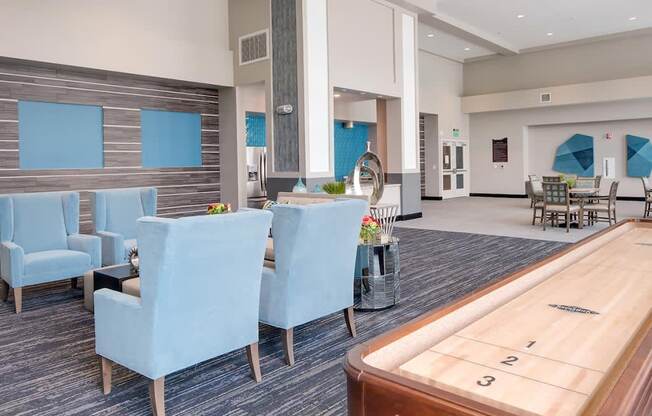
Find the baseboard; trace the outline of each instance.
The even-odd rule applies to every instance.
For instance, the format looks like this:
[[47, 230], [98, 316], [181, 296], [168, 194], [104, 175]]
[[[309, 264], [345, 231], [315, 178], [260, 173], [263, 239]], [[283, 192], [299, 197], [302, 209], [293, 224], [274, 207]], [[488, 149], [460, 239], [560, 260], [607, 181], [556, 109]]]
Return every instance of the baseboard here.
[[617, 200], [622, 201], [630, 201], [641, 202], [645, 202], [645, 198], [643, 197], [628, 197], [625, 196], [621, 197], [617, 197]]
[[417, 212], [419, 213], [414, 213], [410, 214], [402, 215], [397, 216], [396, 221], [403, 221], [415, 219], [422, 218], [423, 216], [421, 212]]
[[443, 200], [443, 197], [439, 196], [421, 196], [421, 200], [434, 200], [439, 201]]
[[504, 198], [519, 198], [523, 199], [529, 197], [525, 194], [511, 194], [489, 193], [470, 193], [471, 198], [472, 197], [483, 197]]

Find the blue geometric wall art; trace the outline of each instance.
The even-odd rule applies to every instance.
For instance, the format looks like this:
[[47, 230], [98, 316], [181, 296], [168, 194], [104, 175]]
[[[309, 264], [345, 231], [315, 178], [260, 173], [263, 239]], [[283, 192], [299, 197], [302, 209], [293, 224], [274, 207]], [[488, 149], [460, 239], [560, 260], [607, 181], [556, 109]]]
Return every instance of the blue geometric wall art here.
[[565, 142], [557, 148], [553, 169], [558, 172], [570, 174], [574, 174], [580, 176], [594, 176], [594, 154], [593, 137], [580, 134], [575, 134]]
[[626, 135], [627, 149], [627, 175], [631, 177], [649, 177], [652, 172], [652, 144], [650, 139], [631, 135]]

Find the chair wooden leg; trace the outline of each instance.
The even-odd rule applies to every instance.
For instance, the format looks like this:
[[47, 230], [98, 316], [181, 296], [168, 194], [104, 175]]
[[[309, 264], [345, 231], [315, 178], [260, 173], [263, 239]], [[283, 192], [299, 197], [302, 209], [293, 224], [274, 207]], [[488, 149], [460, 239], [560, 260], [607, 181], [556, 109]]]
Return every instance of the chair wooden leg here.
[[20, 288], [13, 288], [15, 307], [16, 314], [20, 314], [22, 310], [22, 287]]
[[570, 215], [568, 212], [565, 214], [566, 228], [566, 229], [567, 234], [570, 230]]
[[290, 366], [294, 365], [293, 337], [293, 327], [288, 329], [282, 329], [282, 339], [285, 355], [286, 363]]
[[349, 307], [343, 310], [343, 312], [347, 327], [352, 337], [356, 337], [357, 334], [353, 307]]
[[78, 279], [76, 278], [71, 278], [70, 280], [72, 289], [76, 289], [78, 285]]
[[544, 209], [542, 212], [542, 221], [543, 231], [547, 230], [546, 229], [547, 217], [547, 213]]
[[3, 302], [7, 301], [9, 294], [10, 288], [8, 284], [4, 280], [0, 278], [0, 298]]
[[152, 408], [153, 414], [155, 416], [165, 416], [164, 390], [164, 377], [160, 377], [160, 378], [150, 381], [149, 389]]
[[260, 382], [262, 380], [259, 357], [258, 343], [254, 343], [246, 346], [246, 352], [250, 367], [252, 376], [256, 382]]
[[112, 385], [112, 361], [100, 356], [102, 377], [103, 391], [103, 395], [107, 395], [111, 393]]

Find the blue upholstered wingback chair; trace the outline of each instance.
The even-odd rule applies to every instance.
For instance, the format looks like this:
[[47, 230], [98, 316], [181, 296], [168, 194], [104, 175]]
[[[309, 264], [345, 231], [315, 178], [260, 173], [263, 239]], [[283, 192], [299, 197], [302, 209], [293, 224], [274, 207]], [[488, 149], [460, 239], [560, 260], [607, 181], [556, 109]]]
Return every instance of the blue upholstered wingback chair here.
[[126, 263], [130, 249], [136, 246], [137, 219], [146, 216], [155, 216], [157, 204], [157, 188], [126, 188], [97, 191], [91, 192], [91, 209], [95, 234], [102, 238], [102, 252], [103, 266]]
[[356, 252], [362, 218], [367, 208], [367, 202], [359, 200], [343, 200], [329, 203], [306, 205], [276, 205], [271, 208], [274, 215], [272, 229], [275, 263], [273, 267], [264, 267], [261, 292], [260, 318], [262, 322], [282, 329], [286, 360], [289, 365], [294, 364], [293, 343], [293, 328], [297, 326], [338, 311], [343, 311], [351, 335], [355, 337], [355, 324], [353, 318], [353, 287]]
[[250, 212], [171, 219], [147, 217], [138, 220], [138, 230], [141, 298], [103, 288], [94, 293], [95, 314], [96, 351], [101, 357], [105, 395], [110, 392], [111, 362], [118, 363], [151, 379], [150, 390], [155, 415], [164, 414], [163, 386], [166, 375], [239, 348], [246, 347], [254, 378], [259, 382], [258, 347], [259, 300], [262, 266], [266, 242], [272, 219], [272, 213], [259, 210]]
[[22, 287], [69, 278], [74, 278], [72, 285], [76, 286], [76, 278], [82, 275], [89, 270], [99, 267], [101, 263], [101, 242], [98, 237], [79, 234], [79, 194], [75, 192], [57, 192], [55, 193], [32, 193], [5, 195], [0, 195], [0, 271], [2, 291], [2, 298], [6, 300], [10, 286], [14, 292], [16, 313], [20, 313], [22, 305]]

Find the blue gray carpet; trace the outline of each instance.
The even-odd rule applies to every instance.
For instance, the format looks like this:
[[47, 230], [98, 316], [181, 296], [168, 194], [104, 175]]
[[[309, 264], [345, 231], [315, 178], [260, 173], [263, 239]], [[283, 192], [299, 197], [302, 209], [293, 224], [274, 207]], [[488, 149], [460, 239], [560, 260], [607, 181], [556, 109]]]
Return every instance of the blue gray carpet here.
[[[251, 379], [244, 350], [234, 352], [166, 377], [166, 406], [168, 415], [346, 415], [346, 382], [342, 367], [344, 353], [357, 343], [367, 340], [435, 308], [450, 302], [511, 272], [534, 262], [564, 247], [561, 243], [491, 236], [398, 228], [395, 233], [401, 238], [402, 298], [400, 305], [385, 311], [356, 313], [358, 338], [350, 339], [341, 312], [295, 329], [295, 366], [290, 368], [284, 364], [279, 333], [272, 328], [261, 327], [260, 346], [263, 381], [258, 385]], [[114, 387], [110, 396], [103, 396], [100, 384], [100, 369], [94, 350], [93, 316], [82, 308], [82, 291], [62, 283], [24, 289], [23, 314], [13, 314], [13, 302], [0, 303], [0, 415], [150, 415], [147, 379], [121, 368], [114, 370]]]

